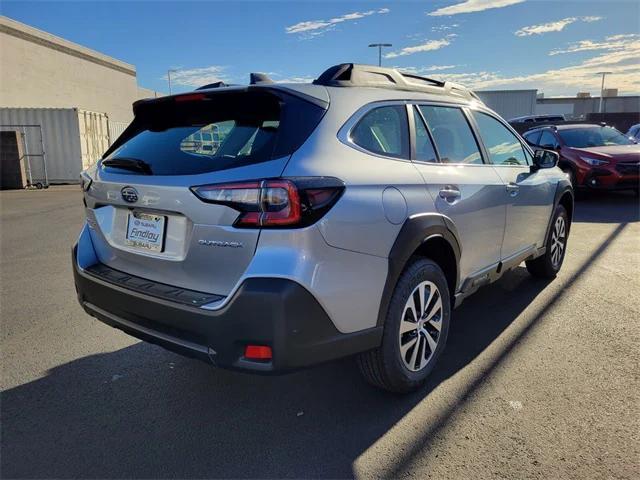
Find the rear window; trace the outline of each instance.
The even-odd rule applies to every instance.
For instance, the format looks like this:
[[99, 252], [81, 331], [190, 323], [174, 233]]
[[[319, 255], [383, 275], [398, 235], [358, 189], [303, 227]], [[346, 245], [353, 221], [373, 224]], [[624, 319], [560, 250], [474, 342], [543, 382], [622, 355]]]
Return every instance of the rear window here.
[[547, 122], [564, 121], [564, 117], [560, 116], [544, 116], [540, 117], [536, 117], [536, 121], [541, 122]]
[[194, 95], [192, 100], [180, 101], [180, 97], [166, 99], [141, 105], [132, 124], [117, 141], [115, 147], [103, 160], [118, 160], [117, 166], [102, 167], [120, 173], [140, 174], [140, 169], [126, 169], [126, 162], [142, 162], [152, 175], [186, 175], [210, 172], [262, 162], [290, 155], [304, 142], [319, 122], [325, 109], [287, 93], [275, 93], [264, 91], [237, 91]]

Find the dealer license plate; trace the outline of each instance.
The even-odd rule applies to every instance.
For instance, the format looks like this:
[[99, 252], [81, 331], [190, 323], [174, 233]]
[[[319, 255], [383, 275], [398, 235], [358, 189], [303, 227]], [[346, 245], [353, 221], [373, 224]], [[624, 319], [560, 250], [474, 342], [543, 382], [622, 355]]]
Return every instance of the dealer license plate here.
[[137, 212], [130, 212], [128, 215], [127, 231], [125, 239], [125, 245], [155, 252], [160, 252], [163, 250], [165, 229], [166, 217], [159, 215]]

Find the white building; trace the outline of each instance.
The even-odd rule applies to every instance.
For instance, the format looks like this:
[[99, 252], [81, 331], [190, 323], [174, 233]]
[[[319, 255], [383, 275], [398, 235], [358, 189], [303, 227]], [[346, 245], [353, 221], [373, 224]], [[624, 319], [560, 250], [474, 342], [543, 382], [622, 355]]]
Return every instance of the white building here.
[[159, 96], [158, 92], [140, 87], [137, 82], [135, 66], [0, 15], [0, 129], [20, 131], [24, 140], [24, 151], [29, 152], [31, 168], [38, 177], [43, 177], [45, 161], [49, 180], [53, 182], [76, 182], [82, 168], [96, 161], [107, 147], [133, 118], [132, 103], [138, 99]]
[[121, 61], [0, 15], [0, 107], [17, 107], [76, 108], [104, 113], [113, 121], [128, 122], [132, 119], [132, 104], [136, 99], [157, 96], [156, 92], [138, 86], [135, 66]]

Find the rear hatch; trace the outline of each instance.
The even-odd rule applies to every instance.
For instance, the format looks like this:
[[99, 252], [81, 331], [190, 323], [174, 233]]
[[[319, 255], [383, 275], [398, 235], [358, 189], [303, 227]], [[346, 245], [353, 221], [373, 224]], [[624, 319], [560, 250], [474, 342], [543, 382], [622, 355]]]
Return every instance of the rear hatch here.
[[[238, 228], [234, 225], [241, 214], [233, 205], [202, 201], [192, 190], [197, 186], [246, 182], [277, 177], [281, 174], [291, 154], [303, 143], [320, 121], [326, 109], [326, 104], [309, 96], [278, 88], [243, 87], [199, 92], [137, 103], [134, 107], [135, 119], [94, 168], [82, 174], [87, 177], [85, 196], [90, 233], [100, 262], [116, 270], [165, 284], [206, 293], [228, 295], [247, 268], [254, 254], [260, 232], [259, 228]], [[229, 190], [221, 190], [218, 195], [227, 195]]]

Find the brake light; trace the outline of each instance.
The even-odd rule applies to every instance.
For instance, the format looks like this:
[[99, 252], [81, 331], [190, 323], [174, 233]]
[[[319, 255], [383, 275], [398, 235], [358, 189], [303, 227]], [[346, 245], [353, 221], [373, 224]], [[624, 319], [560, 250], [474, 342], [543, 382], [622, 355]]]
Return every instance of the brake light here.
[[199, 93], [195, 93], [193, 94], [185, 94], [174, 97], [174, 101], [177, 102], [184, 102], [197, 101], [204, 100], [207, 98], [205, 94]]
[[274, 179], [198, 186], [190, 188], [199, 199], [205, 202], [225, 205], [238, 210], [240, 214], [234, 223], [235, 228], [255, 228], [302, 227], [312, 224], [334, 205], [344, 189], [343, 183], [336, 179], [323, 178]]

